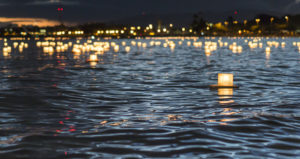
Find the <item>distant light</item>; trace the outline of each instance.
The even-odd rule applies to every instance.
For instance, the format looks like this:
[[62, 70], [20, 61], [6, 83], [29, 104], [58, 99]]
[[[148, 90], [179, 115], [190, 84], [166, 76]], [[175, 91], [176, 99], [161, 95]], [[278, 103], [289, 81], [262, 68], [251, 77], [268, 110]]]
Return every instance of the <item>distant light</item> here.
[[236, 11], [233, 13], [236, 15], [239, 13]]

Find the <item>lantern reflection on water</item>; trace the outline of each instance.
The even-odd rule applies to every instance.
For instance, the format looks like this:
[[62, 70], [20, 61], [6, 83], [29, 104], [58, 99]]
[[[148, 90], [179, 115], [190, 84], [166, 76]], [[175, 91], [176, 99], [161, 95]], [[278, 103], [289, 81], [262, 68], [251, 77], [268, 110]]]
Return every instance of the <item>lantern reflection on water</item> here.
[[89, 62], [90, 65], [93, 69], [97, 64], [97, 62]]
[[231, 88], [222, 88], [218, 89], [218, 95], [221, 96], [232, 96], [233, 94], [233, 89]]
[[233, 88], [222, 88], [218, 89], [218, 95], [220, 100], [219, 103], [222, 104], [229, 104], [234, 103], [234, 100], [231, 99], [233, 95]]
[[269, 60], [270, 58], [270, 52], [266, 52], [266, 59]]

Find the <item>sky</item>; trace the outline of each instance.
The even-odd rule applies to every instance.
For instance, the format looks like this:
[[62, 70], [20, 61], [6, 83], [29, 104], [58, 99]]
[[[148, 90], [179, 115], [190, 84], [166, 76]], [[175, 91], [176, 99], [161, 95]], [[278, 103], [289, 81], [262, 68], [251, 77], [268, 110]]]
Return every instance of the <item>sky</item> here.
[[235, 11], [244, 12], [243, 15], [258, 13], [269, 13], [278, 15], [291, 14], [300, 14], [300, 0], [0, 0], [0, 23], [11, 23], [19, 25], [33, 24], [42, 26], [49, 25], [56, 25], [58, 23], [58, 7], [64, 7], [62, 18], [65, 24], [74, 24], [88, 22], [121, 22], [127, 19], [135, 20], [134, 17], [169, 15], [176, 15], [191, 14], [199, 12], [208, 13], [213, 17], [219, 16]]

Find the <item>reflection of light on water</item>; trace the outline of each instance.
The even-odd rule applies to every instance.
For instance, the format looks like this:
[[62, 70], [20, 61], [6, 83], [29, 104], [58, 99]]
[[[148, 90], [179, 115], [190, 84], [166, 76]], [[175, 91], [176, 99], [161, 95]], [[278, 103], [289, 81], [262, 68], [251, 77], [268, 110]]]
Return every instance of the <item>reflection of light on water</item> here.
[[[222, 115], [229, 116], [234, 115], [239, 113], [241, 113], [233, 110], [234, 109], [228, 108], [224, 108], [224, 110], [219, 114]], [[221, 122], [220, 125], [228, 125], [228, 122], [234, 121], [239, 119], [237, 118], [223, 118], [225, 119], [221, 119], [220, 122]]]
[[172, 121], [179, 120], [177, 119], [183, 117], [180, 115], [167, 115], [169, 121]]
[[80, 55], [74, 55], [73, 58], [75, 60], [79, 60], [80, 59]]
[[219, 114], [222, 115], [228, 115], [226, 116], [233, 115], [239, 113], [241, 112], [239, 112], [233, 111], [232, 108], [224, 108], [224, 110]]
[[270, 52], [266, 52], [266, 59], [269, 60], [270, 58], [270, 54], [271, 56]]
[[95, 66], [96, 68], [97, 63], [98, 62], [89, 62], [90, 66], [94, 68]]
[[219, 103], [223, 105], [230, 104], [236, 102], [233, 100], [231, 100], [233, 95], [233, 88], [222, 88], [218, 89], [218, 95], [220, 100]]
[[213, 123], [221, 125], [228, 125], [230, 121], [231, 122], [239, 119], [240, 118], [230, 118], [231, 115], [235, 115], [239, 113], [240, 113], [242, 112], [235, 111], [231, 108], [224, 108], [222, 112], [218, 113], [213, 113], [213, 115], [219, 115], [217, 114], [224, 116], [226, 116], [226, 118], [222, 117], [224, 118], [218, 120], [216, 119], [212, 119], [205, 121], [208, 123]]
[[218, 95], [221, 96], [232, 96], [233, 94], [233, 88], [221, 88], [219, 89], [218, 90]]
[[266, 52], [266, 63], [265, 61], [266, 67], [270, 67], [269, 62], [271, 53], [270, 55], [270, 52]]
[[206, 57], [210, 57], [211, 54], [209, 50], [208, 53], [206, 50], [205, 53]]
[[234, 100], [227, 100], [225, 101], [219, 101], [220, 104], [224, 105], [231, 104], [235, 102]]
[[210, 65], [210, 60], [209, 56], [206, 57], [207, 65]]

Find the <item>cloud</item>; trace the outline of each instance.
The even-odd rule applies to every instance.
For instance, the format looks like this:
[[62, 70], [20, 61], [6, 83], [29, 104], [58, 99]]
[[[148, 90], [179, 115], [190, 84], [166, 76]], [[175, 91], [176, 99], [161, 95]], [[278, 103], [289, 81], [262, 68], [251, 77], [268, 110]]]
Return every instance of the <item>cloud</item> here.
[[6, 6], [10, 4], [8, 3], [4, 3], [0, 2], [0, 6]]
[[42, 27], [51, 26], [56, 26], [60, 24], [58, 21], [45, 19], [46, 18], [12, 18], [4, 17], [0, 17], [0, 23], [5, 23], [14, 24], [20, 26], [27, 26], [29, 25]]
[[296, 0], [294, 1], [290, 2], [292, 3], [287, 4], [285, 8], [284, 7], [284, 11], [289, 12], [292, 8], [297, 7], [297, 6], [300, 2], [300, 0]]
[[79, 2], [78, 1], [64, 0], [36, 0], [26, 3], [28, 5], [79, 5]]

